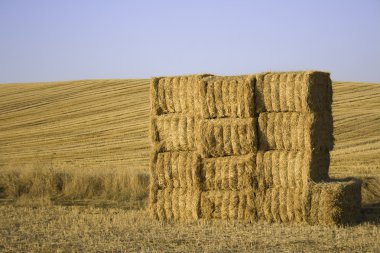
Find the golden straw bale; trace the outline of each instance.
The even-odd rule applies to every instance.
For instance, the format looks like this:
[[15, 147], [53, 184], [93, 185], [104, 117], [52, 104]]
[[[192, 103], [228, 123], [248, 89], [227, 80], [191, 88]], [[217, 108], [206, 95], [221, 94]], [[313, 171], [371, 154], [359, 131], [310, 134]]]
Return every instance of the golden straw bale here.
[[328, 172], [330, 160], [329, 152], [305, 151], [272, 150], [273, 151], [258, 151], [256, 159], [256, 170], [255, 174], [259, 189], [273, 187], [306, 187], [310, 181], [317, 182], [329, 179], [328, 178]]
[[163, 115], [152, 118], [151, 133], [152, 140], [153, 144], [162, 146], [162, 151], [187, 151], [196, 149], [194, 133], [195, 121], [195, 117], [187, 117], [183, 115], [179, 114], [170, 114], [166, 115]]
[[265, 112], [285, 112], [289, 111], [306, 112], [327, 111], [331, 111], [332, 97], [332, 84], [329, 73], [313, 71], [306, 71], [304, 72], [271, 72], [259, 74], [256, 75], [256, 90], [255, 94], [256, 98], [256, 110], [258, 113]]
[[256, 210], [258, 219], [264, 221], [281, 223], [286, 222], [301, 223], [306, 221], [305, 215], [307, 206], [306, 206], [308, 194], [307, 188], [295, 187], [296, 188], [272, 187], [270, 188], [262, 188], [257, 191], [254, 200], [256, 204], [257, 210]]
[[342, 225], [353, 224], [359, 221], [360, 216], [361, 198], [361, 181], [351, 179], [349, 180], [339, 180], [322, 183], [317, 183], [312, 185], [311, 188], [308, 201], [308, 207], [307, 220], [309, 224], [336, 225]]
[[157, 202], [150, 205], [150, 211], [152, 216], [157, 219], [163, 221], [188, 221], [197, 220], [200, 215], [200, 201], [201, 191], [194, 189], [190, 190], [178, 188], [172, 189], [165, 189], [156, 191], [156, 196]]
[[257, 187], [256, 178], [254, 174], [255, 170], [255, 154], [247, 154], [249, 155], [233, 156], [222, 157], [212, 158], [207, 158], [203, 159], [203, 165], [201, 170], [203, 185], [202, 189], [207, 190], [240, 190], [248, 188], [252, 188], [253, 189]]
[[287, 112], [282, 112], [280, 113], [260, 113], [258, 121], [258, 131], [260, 147], [258, 148], [261, 150], [272, 150], [276, 149], [283, 150], [318, 150], [325, 151], [332, 150], [334, 142], [333, 137], [333, 122], [331, 112], [309, 113]]
[[233, 155], [243, 155], [253, 153], [257, 148], [257, 138], [256, 127], [257, 123], [255, 118], [237, 119], [226, 118], [222, 119], [200, 120], [196, 130], [196, 140], [198, 147], [198, 152], [204, 157], [217, 157]]
[[254, 191], [249, 189], [237, 191], [229, 191], [220, 190], [222, 191], [215, 190], [202, 192], [201, 197], [201, 217], [205, 219], [218, 219], [231, 220], [235, 219], [248, 221], [252, 222], [257, 220], [255, 208], [254, 195]]
[[201, 109], [201, 116], [206, 119], [215, 118], [222, 118], [226, 117], [237, 118], [246, 118], [253, 117], [255, 112], [254, 105], [254, 94], [255, 76], [232, 76], [228, 77], [216, 76], [208, 76], [210, 77], [203, 78], [200, 85], [200, 92], [199, 90]]
[[152, 161], [151, 168], [151, 178], [152, 182], [156, 183], [158, 188], [162, 189], [167, 188], [200, 188], [201, 176], [201, 161], [200, 157], [196, 152], [188, 151], [182, 151], [180, 152], [169, 152], [157, 153]]
[[197, 114], [199, 101], [198, 102], [199, 95], [198, 93], [199, 89], [200, 81], [203, 77], [210, 76], [209, 74], [203, 74], [199, 75], [178, 76], [170, 77], [157, 77], [151, 79], [151, 91], [150, 89], [152, 116], [173, 113], [179, 113], [191, 115]]

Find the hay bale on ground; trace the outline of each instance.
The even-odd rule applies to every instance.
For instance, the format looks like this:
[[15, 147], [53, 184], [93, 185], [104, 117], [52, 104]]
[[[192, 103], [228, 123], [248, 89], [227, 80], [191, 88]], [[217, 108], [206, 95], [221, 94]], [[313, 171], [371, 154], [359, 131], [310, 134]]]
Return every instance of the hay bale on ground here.
[[253, 117], [255, 112], [254, 105], [254, 94], [255, 76], [233, 76], [229, 77], [209, 76], [210, 77], [203, 78], [200, 85], [200, 92], [199, 90], [201, 109], [201, 116], [206, 119], [215, 118], [222, 118], [226, 117], [235, 118], [246, 118]]
[[198, 111], [197, 107], [199, 103], [198, 99], [199, 97], [199, 87], [200, 81], [203, 77], [210, 76], [209, 74], [203, 74], [201, 75], [175, 76], [173, 77], [157, 77], [151, 79], [151, 108], [153, 116], [172, 113], [180, 113], [190, 115], [194, 115]]
[[347, 180], [345, 181], [334, 181], [323, 183], [318, 183], [311, 185], [310, 192], [307, 205], [309, 209], [307, 217], [307, 222], [310, 224], [335, 225], [341, 225], [352, 224], [358, 222], [360, 217], [361, 199], [361, 182], [357, 180]]
[[305, 72], [283, 72], [273, 73], [269, 72], [256, 75], [256, 110], [258, 113], [265, 112], [282, 112], [289, 111], [306, 112], [327, 111], [331, 111], [332, 99], [332, 84], [329, 73], [313, 71], [307, 71]]
[[257, 208], [257, 215], [259, 220], [270, 222], [275, 222], [280, 223], [285, 222], [300, 223], [305, 222], [306, 218], [305, 217], [307, 209], [305, 204], [307, 199], [308, 193], [307, 187], [296, 187], [292, 188], [276, 187], [269, 188], [260, 188], [258, 192], [256, 192], [255, 205]]
[[199, 155], [195, 152], [185, 152], [168, 152], [158, 153], [153, 156], [151, 167], [151, 174], [152, 182], [156, 184], [158, 188], [162, 189], [167, 188], [181, 188], [186, 189], [191, 188], [195, 188], [199, 189], [201, 181], [201, 159]]
[[258, 131], [260, 147], [258, 148], [261, 150], [307, 150], [309, 151], [314, 150], [327, 151], [332, 150], [334, 142], [333, 137], [333, 120], [330, 112], [310, 113], [286, 112], [279, 113], [260, 113], [258, 120]]
[[257, 138], [256, 127], [257, 123], [255, 118], [237, 119], [225, 118], [223, 119], [200, 120], [196, 132], [196, 139], [198, 147], [198, 152], [204, 157], [219, 157], [233, 155], [243, 155], [255, 152], [257, 149]]
[[293, 188], [296, 187], [306, 187], [311, 182], [319, 182], [328, 179], [328, 174], [330, 159], [329, 152], [305, 151], [296, 151], [275, 150], [271, 151], [258, 151], [256, 159], [256, 170], [255, 174], [257, 178], [258, 187], [259, 189], [273, 187]]
[[151, 125], [151, 135], [153, 144], [160, 145], [162, 151], [190, 151], [196, 149], [195, 142], [195, 117], [189, 117], [179, 114], [169, 114], [167, 115], [163, 115], [152, 118]]
[[255, 164], [256, 154], [247, 154], [249, 155], [233, 156], [213, 158], [207, 158], [203, 159], [203, 165], [201, 170], [203, 185], [202, 189], [207, 190], [241, 190], [250, 188], [253, 189], [257, 188], [256, 176], [254, 175], [255, 169]]
[[217, 218], [215, 219], [234, 220], [243, 220], [252, 222], [257, 220], [255, 204], [254, 201], [254, 190], [245, 189], [247, 190], [235, 191], [208, 191], [202, 192], [201, 197], [201, 217], [205, 219], [210, 219]]
[[163, 221], [188, 221], [197, 220], [200, 216], [200, 200], [201, 192], [195, 189], [190, 190], [178, 188], [168, 189], [158, 190], [154, 191], [155, 197], [151, 198], [156, 201], [150, 203], [150, 212], [152, 216], [156, 219]]

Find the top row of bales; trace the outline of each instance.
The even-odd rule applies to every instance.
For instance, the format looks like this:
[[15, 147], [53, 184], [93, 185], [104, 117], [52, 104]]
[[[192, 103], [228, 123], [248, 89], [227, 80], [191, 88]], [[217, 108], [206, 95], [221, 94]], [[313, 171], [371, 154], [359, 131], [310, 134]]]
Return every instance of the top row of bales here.
[[[181, 76], [161, 78], [154, 78], [152, 81], [151, 97], [157, 98], [151, 102], [152, 114], [158, 116], [163, 114], [178, 113], [189, 115], [198, 116], [205, 119], [212, 118], [247, 118], [254, 117], [255, 113], [270, 112], [322, 112], [326, 111], [331, 112], [332, 96], [332, 87], [329, 73], [313, 71], [308, 71], [304, 72], [297, 72], [275, 73], [271, 72], [245, 76], [220, 77], [206, 74], [189, 76]], [[252, 87], [256, 87], [255, 91]], [[251, 101], [255, 98], [255, 102]]]

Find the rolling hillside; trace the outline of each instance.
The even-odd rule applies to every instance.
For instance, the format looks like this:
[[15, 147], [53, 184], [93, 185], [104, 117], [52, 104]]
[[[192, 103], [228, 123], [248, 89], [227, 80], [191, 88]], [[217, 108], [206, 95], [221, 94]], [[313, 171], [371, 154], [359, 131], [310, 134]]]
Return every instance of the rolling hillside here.
[[[81, 171], [98, 169], [102, 171], [114, 169], [148, 171], [150, 146], [148, 136], [149, 114], [149, 79], [130, 80], [92, 80], [50, 83], [18, 84], [5, 84], [0, 86], [0, 171], [28, 168], [39, 170], [44, 167], [64, 170], [68, 169]], [[377, 180], [380, 174], [380, 85], [374, 84], [336, 82], [333, 87], [334, 91], [333, 113], [336, 144], [332, 156], [330, 175], [336, 177], [358, 176], [370, 180]], [[370, 202], [380, 202], [375, 189]]]

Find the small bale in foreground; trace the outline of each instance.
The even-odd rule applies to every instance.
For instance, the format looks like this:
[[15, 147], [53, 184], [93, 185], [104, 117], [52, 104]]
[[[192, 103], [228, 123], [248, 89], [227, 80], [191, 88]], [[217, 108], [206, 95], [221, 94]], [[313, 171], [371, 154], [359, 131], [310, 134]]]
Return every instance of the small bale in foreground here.
[[308, 208], [309, 208], [307, 220], [309, 224], [332, 225], [345, 225], [354, 224], [358, 222], [360, 218], [361, 198], [361, 182], [357, 180], [337, 180], [324, 183], [318, 183], [311, 185], [310, 195], [308, 201]]

